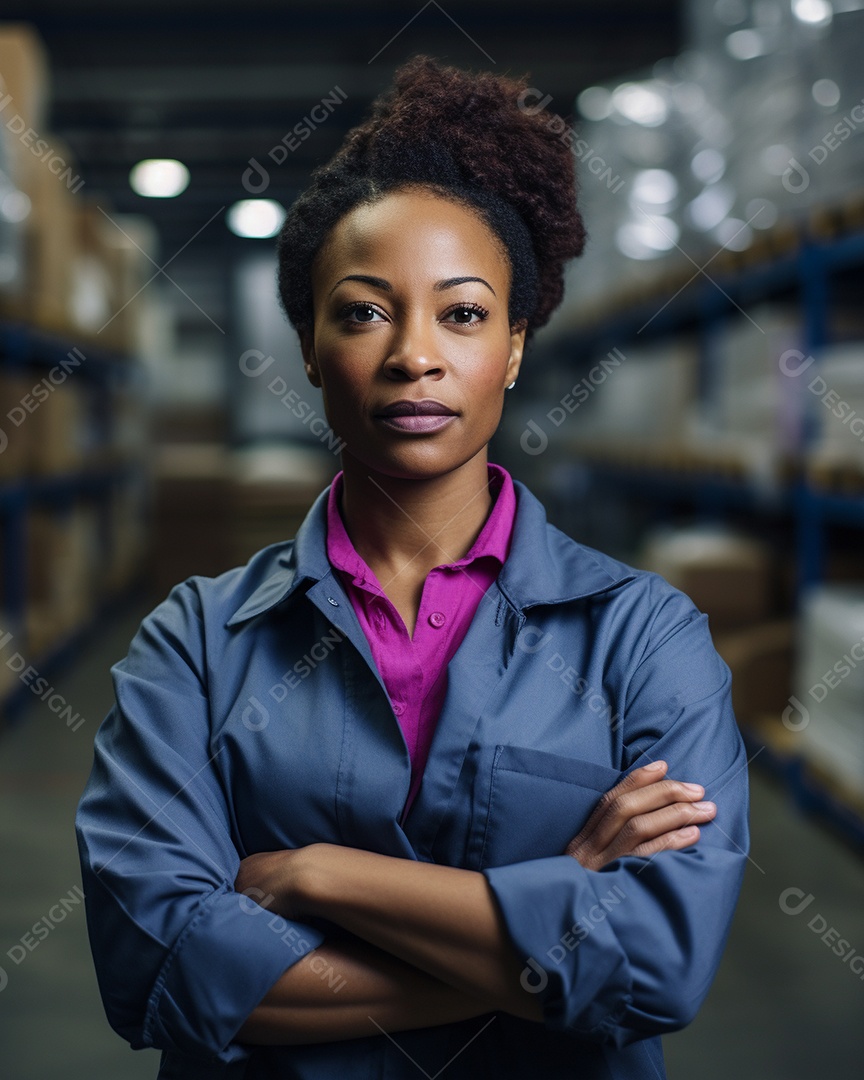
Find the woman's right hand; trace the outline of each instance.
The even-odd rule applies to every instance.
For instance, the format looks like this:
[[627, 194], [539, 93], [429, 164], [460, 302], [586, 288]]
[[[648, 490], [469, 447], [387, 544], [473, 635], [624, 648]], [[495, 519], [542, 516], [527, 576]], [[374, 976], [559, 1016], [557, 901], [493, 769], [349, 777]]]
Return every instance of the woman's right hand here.
[[675, 850], [690, 846], [698, 840], [700, 835], [698, 824], [709, 821], [716, 815], [716, 804], [703, 801], [704, 788], [700, 785], [665, 779], [667, 765], [666, 761], [656, 761], [635, 770], [602, 796], [582, 830], [569, 843], [564, 853], [576, 858], [586, 869], [598, 870], [618, 858], [626, 855], [649, 856], [666, 849]]

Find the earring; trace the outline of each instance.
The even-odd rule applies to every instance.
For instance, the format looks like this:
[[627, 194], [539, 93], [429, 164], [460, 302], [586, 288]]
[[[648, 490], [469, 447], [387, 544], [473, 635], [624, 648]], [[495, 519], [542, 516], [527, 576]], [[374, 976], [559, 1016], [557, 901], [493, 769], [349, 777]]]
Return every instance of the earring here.
[[515, 379], [506, 389], [510, 390], [511, 389], [516, 385]]

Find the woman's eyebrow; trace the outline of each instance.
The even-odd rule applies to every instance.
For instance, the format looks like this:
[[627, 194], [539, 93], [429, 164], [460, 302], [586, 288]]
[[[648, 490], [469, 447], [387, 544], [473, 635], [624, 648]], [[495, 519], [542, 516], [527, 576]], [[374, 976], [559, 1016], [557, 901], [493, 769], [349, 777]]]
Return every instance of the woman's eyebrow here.
[[[366, 283], [386, 291], [392, 291], [392, 284], [385, 279], [371, 275], [357, 274], [347, 275], [336, 282], [330, 292], [331, 294], [342, 283], [346, 281], [358, 281]], [[435, 291], [442, 291], [460, 284], [474, 281], [482, 283], [491, 291], [493, 295], [497, 295], [491, 285], [484, 278], [472, 276], [464, 276], [445, 279], [434, 284]]]
[[495, 295], [495, 291], [487, 281], [481, 277], [469, 276], [456, 277], [443, 280], [436, 283], [434, 287], [435, 291], [441, 291], [463, 283], [475, 281], [483, 284]]
[[392, 285], [385, 279], [370, 275], [356, 274], [348, 275], [337, 281], [331, 290], [329, 296], [343, 281], [358, 281], [366, 283], [386, 291], [392, 291]]

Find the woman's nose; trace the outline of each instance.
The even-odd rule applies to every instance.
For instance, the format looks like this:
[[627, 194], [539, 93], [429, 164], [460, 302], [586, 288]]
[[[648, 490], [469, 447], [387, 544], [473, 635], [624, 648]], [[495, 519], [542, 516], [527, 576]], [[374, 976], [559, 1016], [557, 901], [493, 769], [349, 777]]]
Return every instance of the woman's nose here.
[[417, 379], [425, 375], [438, 373], [444, 369], [434, 337], [433, 331], [423, 326], [420, 320], [412, 320], [398, 327], [385, 367], [389, 374], [397, 374], [413, 379]]

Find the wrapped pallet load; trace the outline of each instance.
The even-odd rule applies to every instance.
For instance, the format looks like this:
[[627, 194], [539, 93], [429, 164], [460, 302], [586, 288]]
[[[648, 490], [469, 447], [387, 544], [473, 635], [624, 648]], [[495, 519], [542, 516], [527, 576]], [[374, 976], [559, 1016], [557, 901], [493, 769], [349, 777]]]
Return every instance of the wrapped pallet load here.
[[795, 678], [795, 697], [788, 723], [800, 730], [802, 751], [820, 770], [834, 778], [838, 786], [864, 800], [864, 585], [833, 585], [816, 587], [807, 594], [802, 607]]

